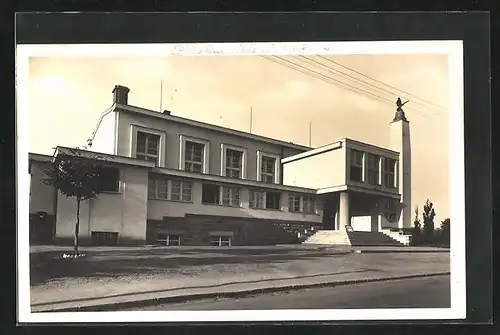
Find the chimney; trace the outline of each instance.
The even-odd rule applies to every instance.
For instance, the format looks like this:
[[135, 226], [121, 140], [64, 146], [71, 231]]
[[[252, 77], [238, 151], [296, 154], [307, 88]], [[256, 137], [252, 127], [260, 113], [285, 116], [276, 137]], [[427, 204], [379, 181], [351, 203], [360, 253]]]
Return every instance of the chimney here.
[[130, 91], [130, 89], [124, 86], [119, 85], [115, 85], [115, 86], [112, 92], [113, 94], [114, 103], [122, 104], [123, 105], [127, 105], [128, 103], [128, 94]]

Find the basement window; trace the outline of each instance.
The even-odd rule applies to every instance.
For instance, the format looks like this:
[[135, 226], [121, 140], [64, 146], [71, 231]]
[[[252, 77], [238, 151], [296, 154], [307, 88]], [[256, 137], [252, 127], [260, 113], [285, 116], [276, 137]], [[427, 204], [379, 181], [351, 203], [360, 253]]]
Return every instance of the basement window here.
[[212, 238], [211, 244], [212, 246], [216, 246], [220, 247], [227, 246], [227, 247], [231, 246], [231, 237], [229, 236], [216, 236]]
[[171, 235], [162, 233], [158, 233], [156, 239], [156, 243], [163, 245], [172, 246], [180, 246], [181, 244], [181, 236], [179, 235]]

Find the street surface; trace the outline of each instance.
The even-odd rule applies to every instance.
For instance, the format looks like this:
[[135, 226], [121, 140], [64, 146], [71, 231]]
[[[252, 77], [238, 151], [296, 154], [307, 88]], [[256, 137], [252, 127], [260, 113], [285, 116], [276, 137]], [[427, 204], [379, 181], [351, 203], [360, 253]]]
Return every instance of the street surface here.
[[173, 304], [165, 304], [145, 307], [139, 310], [244, 310], [275, 309], [362, 309], [385, 308], [450, 308], [450, 276], [441, 276], [368, 283], [334, 287], [318, 288], [253, 296], [239, 299], [229, 298], [204, 300]]

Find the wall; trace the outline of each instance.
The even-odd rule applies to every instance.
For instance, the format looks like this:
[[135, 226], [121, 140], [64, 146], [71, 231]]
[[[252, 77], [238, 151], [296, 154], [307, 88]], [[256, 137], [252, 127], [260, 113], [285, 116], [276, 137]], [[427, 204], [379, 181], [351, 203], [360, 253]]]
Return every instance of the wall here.
[[[92, 231], [119, 232], [119, 243], [144, 243], [146, 238], [148, 170], [135, 167], [120, 166], [120, 193], [100, 193], [97, 198], [82, 202], [80, 210], [80, 237], [83, 244], [89, 239]], [[76, 200], [72, 198], [67, 198], [59, 192], [57, 206], [56, 239], [72, 239], [76, 220]]]
[[135, 125], [160, 131], [166, 132], [165, 167], [175, 169], [179, 169], [179, 158], [180, 150], [179, 139], [180, 135], [202, 139], [210, 141], [210, 155], [209, 174], [221, 175], [221, 144], [227, 144], [246, 148], [248, 153], [247, 162], [247, 179], [253, 180], [257, 180], [257, 150], [277, 155], [296, 155], [301, 150], [284, 148], [282, 154], [282, 147], [278, 145], [262, 142], [228, 134], [222, 134], [218, 132], [206, 129], [191, 126], [165, 120], [127, 112], [120, 111], [119, 114], [117, 155], [130, 156], [131, 134], [131, 125]]
[[297, 233], [304, 234], [306, 230], [310, 230], [315, 225], [317, 229], [317, 223], [311, 222], [291, 222], [283, 221], [277, 222], [273, 220], [260, 219], [256, 220], [250, 218], [232, 217], [226, 217], [202, 215], [190, 215], [185, 218], [166, 217], [162, 220], [148, 220], [148, 228], [147, 241], [151, 244], [159, 244], [156, 240], [156, 233], [161, 232], [174, 235], [181, 235], [182, 245], [196, 245], [205, 246], [210, 245], [214, 238], [212, 234], [223, 231], [227, 235], [231, 235], [231, 245], [259, 245], [292, 244], [301, 243]]
[[355, 216], [351, 217], [351, 224], [354, 230], [357, 231], [372, 231], [371, 224], [371, 216]]
[[44, 184], [42, 180], [48, 178], [44, 171], [44, 168], [48, 168], [49, 164], [40, 162], [32, 161], [31, 170], [31, 174], [30, 197], [29, 209], [30, 213], [35, 213], [41, 211], [45, 212], [50, 215], [54, 215], [55, 205], [55, 197], [56, 193], [54, 187]]
[[393, 222], [388, 221], [383, 214], [379, 216], [379, 220], [378, 218], [379, 224], [379, 230], [386, 228], [398, 228], [399, 225], [398, 225], [400, 217], [401, 212], [400, 212], [398, 213], [397, 214], [397, 219]]
[[97, 152], [110, 154], [114, 154], [115, 148], [115, 128], [117, 113], [110, 111], [102, 116], [92, 143], [91, 150]]
[[249, 209], [249, 188], [241, 188], [240, 195], [241, 207], [234, 207], [202, 204], [202, 182], [194, 181], [192, 188], [192, 203], [177, 202], [164, 200], [148, 200], [148, 206], [147, 213], [148, 219], [157, 220], [162, 220], [163, 216], [178, 217], [183, 217], [187, 214], [197, 214], [221, 216], [228, 216], [249, 218], [268, 219], [297, 221], [312, 222], [322, 222], [322, 196], [316, 196], [316, 207], [319, 211], [319, 215], [313, 214], [292, 213], [288, 212], [288, 192], [282, 192], [282, 211], [275, 210]]
[[283, 184], [293, 186], [312, 188], [316, 189], [342, 185], [345, 185], [345, 148], [336, 149], [283, 164]]

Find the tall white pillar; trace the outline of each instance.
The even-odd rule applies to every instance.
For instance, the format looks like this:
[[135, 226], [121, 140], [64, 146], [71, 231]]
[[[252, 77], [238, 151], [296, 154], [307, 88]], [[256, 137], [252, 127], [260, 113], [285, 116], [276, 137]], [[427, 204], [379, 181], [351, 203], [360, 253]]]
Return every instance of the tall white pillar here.
[[341, 192], [340, 194], [339, 209], [339, 229], [345, 229], [345, 226], [350, 226], [350, 221], [349, 200], [349, 196], [348, 192]]
[[334, 228], [335, 230], [339, 230], [340, 229], [339, 220], [339, 206], [337, 203], [336, 208], [334, 219]]
[[370, 206], [371, 227], [370, 231], [375, 232], [379, 231], [379, 213], [378, 208], [375, 203]]
[[390, 124], [390, 146], [392, 150], [399, 152], [399, 160], [396, 166], [396, 179], [397, 185], [401, 198], [402, 208], [399, 216], [398, 227], [401, 228], [410, 228], [412, 225], [412, 219], [411, 186], [411, 145], [409, 121], [406, 118], [403, 109], [399, 107], [393, 120]]

